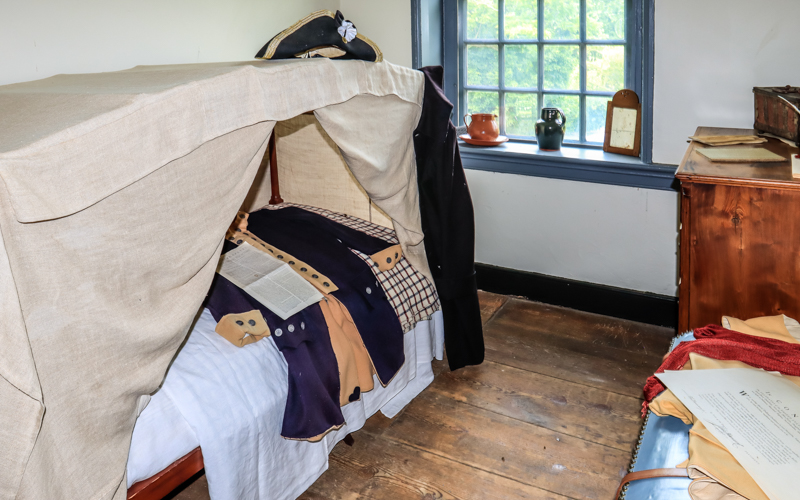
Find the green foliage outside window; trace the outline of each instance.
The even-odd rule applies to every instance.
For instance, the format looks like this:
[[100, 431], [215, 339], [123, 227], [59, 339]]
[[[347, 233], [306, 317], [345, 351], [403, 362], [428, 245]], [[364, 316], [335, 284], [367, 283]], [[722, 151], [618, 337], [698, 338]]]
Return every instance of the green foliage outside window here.
[[538, 36], [538, 17], [537, 4], [536, 0], [506, 0], [505, 5], [504, 26], [505, 24], [505, 38], [515, 40], [535, 40]]
[[[466, 110], [470, 113], [499, 113], [502, 101], [505, 119], [501, 126], [507, 135], [529, 138], [534, 137], [534, 125], [540, 114], [540, 106], [561, 108], [567, 117], [567, 140], [593, 142], [603, 142], [606, 103], [614, 92], [625, 87], [625, 0], [586, 0], [585, 37], [581, 39], [581, 0], [541, 0], [541, 9], [536, 0], [465, 0], [466, 14], [464, 61], [466, 68]], [[583, 135], [580, 129], [582, 106], [585, 114]], [[539, 81], [539, 57], [541, 57], [543, 81]], [[618, 43], [597, 43], [597, 41], [614, 41]], [[584, 95], [586, 91], [600, 95]], [[500, 8], [504, 17], [500, 23]], [[582, 52], [585, 59], [581, 65]], [[563, 94], [557, 91], [572, 91]]]

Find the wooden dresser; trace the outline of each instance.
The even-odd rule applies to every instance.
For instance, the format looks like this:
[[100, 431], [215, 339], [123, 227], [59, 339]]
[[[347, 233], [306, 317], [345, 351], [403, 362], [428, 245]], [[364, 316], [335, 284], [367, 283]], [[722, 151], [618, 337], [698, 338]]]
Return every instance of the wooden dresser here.
[[[707, 147], [692, 141], [676, 173], [681, 186], [680, 273], [679, 298], [679, 332], [711, 323], [719, 324], [723, 314], [745, 319], [757, 316], [784, 314], [800, 320], [800, 181], [792, 180], [790, 160], [779, 163], [713, 163], [695, 151], [697, 147]], [[699, 127], [695, 135], [725, 135], [754, 134], [754, 130]], [[789, 159], [798, 149], [771, 138], [768, 143], [760, 145]]]

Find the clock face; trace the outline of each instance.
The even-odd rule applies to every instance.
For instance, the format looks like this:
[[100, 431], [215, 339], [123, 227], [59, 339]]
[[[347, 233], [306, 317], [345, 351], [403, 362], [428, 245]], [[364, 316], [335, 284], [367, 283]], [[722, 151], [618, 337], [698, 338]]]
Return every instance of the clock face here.
[[609, 145], [614, 148], [634, 150], [634, 146], [637, 118], [637, 109], [621, 108], [614, 107], [612, 117], [612, 127]]

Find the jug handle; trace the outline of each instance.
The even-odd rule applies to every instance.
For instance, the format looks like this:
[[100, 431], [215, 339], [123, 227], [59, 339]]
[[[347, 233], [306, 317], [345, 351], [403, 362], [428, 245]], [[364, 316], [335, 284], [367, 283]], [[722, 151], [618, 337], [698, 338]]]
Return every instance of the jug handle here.
[[565, 115], [561, 109], [559, 108], [557, 108], [562, 118], [562, 126], [566, 124], [567, 120]]
[[463, 118], [464, 122], [464, 125], [468, 128], [469, 126], [466, 121], [468, 116], [470, 117], [470, 123], [471, 121], [471, 114], [467, 113], [468, 114], [465, 114]]

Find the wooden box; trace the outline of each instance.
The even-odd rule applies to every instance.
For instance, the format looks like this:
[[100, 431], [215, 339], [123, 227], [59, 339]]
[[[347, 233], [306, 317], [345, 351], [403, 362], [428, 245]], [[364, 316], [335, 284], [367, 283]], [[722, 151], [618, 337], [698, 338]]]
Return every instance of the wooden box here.
[[755, 118], [754, 129], [758, 132], [766, 132], [795, 142], [800, 147], [800, 88], [787, 86], [785, 87], [753, 87], [755, 110]]

